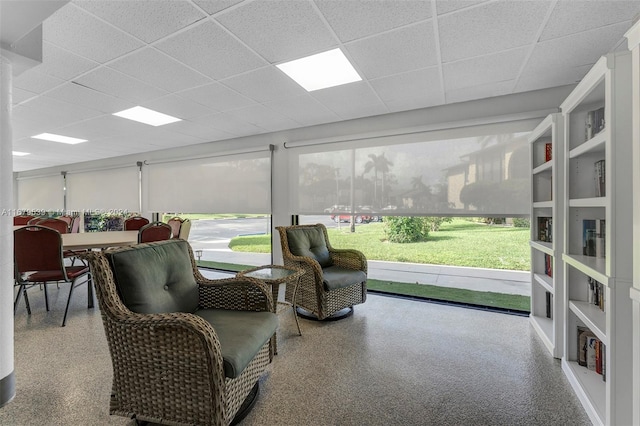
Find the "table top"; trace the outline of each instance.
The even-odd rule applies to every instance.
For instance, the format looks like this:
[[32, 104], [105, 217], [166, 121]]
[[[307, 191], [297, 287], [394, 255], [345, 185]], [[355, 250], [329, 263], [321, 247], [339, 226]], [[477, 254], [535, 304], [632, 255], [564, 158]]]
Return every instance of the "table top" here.
[[137, 244], [138, 240], [138, 230], [134, 231], [114, 231], [96, 232], [74, 233], [61, 234], [62, 238], [63, 248], [67, 250], [75, 250], [94, 249], [112, 247], [117, 247]]
[[264, 265], [258, 267], [238, 272], [236, 276], [242, 276], [254, 278], [261, 280], [269, 284], [278, 284], [289, 280], [296, 279], [302, 275], [303, 271], [299, 269], [290, 268], [280, 265]]

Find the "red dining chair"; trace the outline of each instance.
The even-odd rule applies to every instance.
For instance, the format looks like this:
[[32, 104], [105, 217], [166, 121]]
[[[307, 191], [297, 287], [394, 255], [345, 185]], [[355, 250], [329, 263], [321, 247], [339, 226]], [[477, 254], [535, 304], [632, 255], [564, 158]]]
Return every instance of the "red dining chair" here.
[[35, 218], [29, 221], [28, 225], [33, 225], [44, 226], [53, 229], [57, 230], [59, 233], [64, 234], [68, 233], [69, 227], [66, 221], [60, 219], [54, 218]]
[[124, 230], [127, 231], [134, 230], [138, 230], [149, 223], [149, 219], [139, 216], [134, 216], [129, 218], [124, 221]]
[[59, 216], [58, 219], [61, 220], [65, 221], [67, 224], [67, 232], [70, 232], [73, 221], [73, 217], [68, 215], [62, 215], [64, 216]]
[[80, 232], [80, 228], [81, 218], [78, 214], [78, 216], [74, 216], [70, 228], [70, 233], [78, 233]]
[[188, 219], [183, 219], [179, 217], [174, 217], [169, 219], [167, 223], [172, 227], [173, 236], [171, 237], [174, 239], [182, 238], [180, 239], [188, 240], [188, 237], [191, 225], [191, 221], [187, 218]]
[[[24, 297], [29, 315], [30, 309], [27, 293], [27, 289], [37, 284], [44, 284], [45, 304], [47, 311], [49, 311], [47, 284], [63, 282], [70, 284], [69, 294], [67, 300], [62, 326], [65, 326], [70, 302], [74, 288], [85, 283], [88, 285], [88, 308], [93, 308], [93, 292], [90, 271], [88, 266], [64, 266], [61, 234], [57, 230], [43, 226], [25, 226], [14, 231], [14, 259], [16, 282], [19, 287], [17, 296], [14, 303], [14, 314], [21, 295]], [[87, 280], [79, 280], [85, 276]]]
[[138, 243], [146, 243], [151, 242], [171, 239], [172, 235], [172, 230], [171, 226], [165, 223], [161, 222], [152, 222], [140, 228], [138, 236]]
[[17, 215], [19, 216], [14, 216], [13, 221], [13, 225], [16, 226], [20, 226], [27, 225], [30, 220], [34, 218], [34, 216], [30, 215]]

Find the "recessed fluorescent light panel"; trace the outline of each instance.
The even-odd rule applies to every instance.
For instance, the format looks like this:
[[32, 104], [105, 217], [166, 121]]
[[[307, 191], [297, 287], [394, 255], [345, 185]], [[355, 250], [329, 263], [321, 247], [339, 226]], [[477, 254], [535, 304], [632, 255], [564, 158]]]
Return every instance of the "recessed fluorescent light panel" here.
[[88, 141], [87, 140], [59, 135], [47, 133], [43, 133], [38, 135], [32, 136], [32, 138], [45, 140], [69, 144], [76, 144]]
[[309, 92], [313, 91], [362, 80], [362, 79], [339, 48], [278, 65], [276, 66]]
[[181, 121], [181, 119], [151, 110], [140, 106], [137, 106], [126, 110], [114, 113], [113, 115], [129, 119], [135, 121], [154, 126], [159, 126], [179, 121]]
[[12, 155], [15, 156], [23, 156], [30, 155], [30, 153], [16, 151], [12, 151]]

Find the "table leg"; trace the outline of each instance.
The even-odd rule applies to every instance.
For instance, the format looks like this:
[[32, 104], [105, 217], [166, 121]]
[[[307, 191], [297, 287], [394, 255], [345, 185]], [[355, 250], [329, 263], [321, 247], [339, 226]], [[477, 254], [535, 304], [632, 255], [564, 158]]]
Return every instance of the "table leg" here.
[[301, 278], [299, 277], [298, 277], [295, 283], [294, 288], [292, 299], [292, 305], [293, 313], [296, 324], [298, 331], [300, 337], [301, 335], [301, 329], [300, 329], [298, 317], [296, 309], [296, 301], [298, 286]]

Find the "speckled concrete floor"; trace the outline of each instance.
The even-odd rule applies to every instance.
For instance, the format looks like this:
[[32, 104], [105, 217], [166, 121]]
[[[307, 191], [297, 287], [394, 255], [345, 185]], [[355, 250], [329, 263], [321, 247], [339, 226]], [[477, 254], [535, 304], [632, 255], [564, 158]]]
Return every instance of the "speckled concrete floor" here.
[[[357, 306], [352, 317], [337, 322], [321, 323], [301, 319], [303, 337], [298, 336], [290, 309], [280, 314], [279, 353], [261, 380], [261, 393], [254, 408], [241, 425], [584, 425], [591, 424], [561, 371], [560, 362], [550, 357], [530, 326], [527, 318], [476, 310], [370, 295], [366, 304]], [[49, 292], [53, 310], [45, 312], [42, 293], [37, 289], [31, 289], [32, 316], [27, 315], [22, 300], [15, 318], [15, 340], [17, 391], [15, 399], [0, 410], [0, 425], [134, 425], [132, 420], [108, 415], [111, 374], [110, 359], [98, 309], [86, 310], [86, 288], [80, 287], [74, 296], [66, 327], [60, 328], [68, 287], [56, 290], [54, 285]]]

